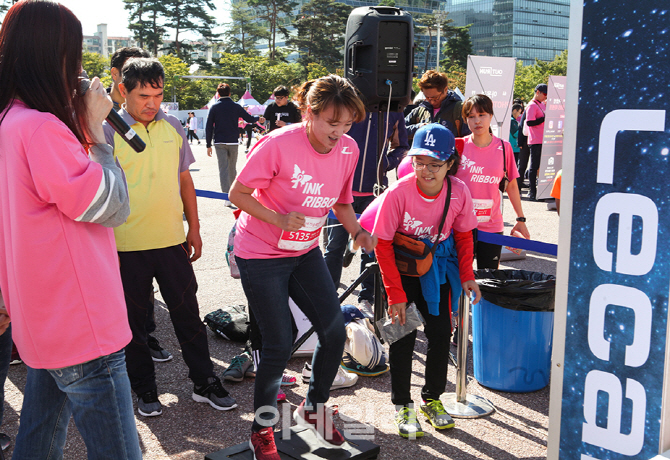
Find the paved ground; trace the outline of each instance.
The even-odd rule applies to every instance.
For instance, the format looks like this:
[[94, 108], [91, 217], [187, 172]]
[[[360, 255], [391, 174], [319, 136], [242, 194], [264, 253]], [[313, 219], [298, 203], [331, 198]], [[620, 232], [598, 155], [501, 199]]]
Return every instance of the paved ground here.
[[[392, 422], [393, 410], [390, 400], [390, 376], [386, 374], [376, 378], [361, 378], [356, 385], [348, 389], [332, 391], [329, 403], [339, 405], [342, 417], [367, 422], [369, 433], [381, 448], [380, 459], [419, 459], [430, 458], [453, 459], [546, 459], [549, 387], [536, 392], [523, 394], [493, 391], [479, 385], [473, 378], [469, 378], [468, 393], [480, 395], [490, 400], [498, 410], [493, 415], [478, 419], [459, 419], [454, 429], [438, 432], [423, 421], [426, 437], [417, 441], [402, 440], [395, 434]], [[239, 403], [239, 408], [229, 412], [219, 412], [191, 400], [192, 387], [166, 310], [163, 306], [155, 311], [158, 327], [156, 335], [163, 346], [174, 353], [175, 360], [156, 364], [158, 387], [165, 414], [155, 418], [136, 417], [145, 459], [202, 459], [205, 455], [248, 440], [252, 415], [253, 379], [226, 386]], [[203, 255], [195, 264], [199, 285], [201, 317], [225, 305], [246, 304], [240, 281], [230, 278], [224, 255], [228, 234], [233, 222], [232, 211], [216, 200], [199, 198], [199, 206], [202, 238], [204, 242]], [[14, 439], [17, 433], [26, 371], [23, 365], [11, 366], [5, 390], [6, 398], [4, 422], [2, 430]], [[556, 244], [558, 236], [558, 218], [555, 211], [548, 211], [545, 203], [523, 202], [532, 239]], [[193, 147], [197, 161], [191, 169], [197, 189], [220, 191], [216, 158], [207, 158], [204, 143]], [[219, 376], [239, 351], [239, 344], [228, 342], [210, 333], [210, 351]], [[511, 262], [506, 266], [555, 274], [556, 258], [538, 254], [529, 254], [526, 260]], [[426, 352], [425, 336], [420, 332], [415, 352], [414, 373], [412, 383], [414, 400], [419, 402]], [[72, 422], [65, 452], [65, 459], [86, 459], [86, 449]], [[306, 385], [301, 383], [287, 390], [288, 401], [283, 406], [289, 409], [298, 405], [305, 395]], [[294, 358], [289, 362], [288, 371], [299, 378], [305, 358]], [[348, 283], [357, 276], [357, 258], [343, 274], [343, 283]], [[455, 392], [455, 371], [450, 366], [447, 392]], [[506, 202], [506, 222], [513, 222], [512, 207]], [[471, 350], [467, 375], [472, 375], [472, 354]], [[240, 156], [239, 166], [244, 165], [244, 155]], [[350, 302], [355, 304], [356, 296], [350, 296]], [[11, 448], [4, 454], [10, 459]]]

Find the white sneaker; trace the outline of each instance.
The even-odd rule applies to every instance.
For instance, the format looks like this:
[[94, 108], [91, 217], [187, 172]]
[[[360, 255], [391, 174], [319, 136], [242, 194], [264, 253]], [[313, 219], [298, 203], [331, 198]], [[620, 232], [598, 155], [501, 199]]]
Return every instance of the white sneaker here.
[[[353, 386], [358, 380], [358, 375], [346, 371], [340, 367], [331, 387], [330, 390], [345, 388]], [[305, 363], [302, 372], [302, 378], [304, 383], [309, 383], [311, 377], [312, 369], [310, 363]]]
[[230, 207], [232, 203], [228, 200], [221, 200], [223, 201], [223, 205], [226, 207]]
[[359, 303], [358, 308], [367, 318], [372, 319], [374, 318], [374, 307], [372, 303], [367, 300], [363, 300]]
[[358, 379], [358, 375], [353, 373], [348, 372], [343, 369], [339, 366], [338, 371], [330, 390], [332, 390], [350, 387], [356, 383]]
[[306, 362], [302, 370], [302, 379], [304, 383], [309, 383], [311, 376], [312, 369], [311, 368], [311, 364], [307, 363]]

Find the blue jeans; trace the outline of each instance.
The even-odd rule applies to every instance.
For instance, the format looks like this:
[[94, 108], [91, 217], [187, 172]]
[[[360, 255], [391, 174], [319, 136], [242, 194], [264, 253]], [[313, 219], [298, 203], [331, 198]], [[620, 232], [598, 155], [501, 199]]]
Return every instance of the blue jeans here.
[[293, 343], [292, 317], [288, 303], [289, 295], [313, 325], [319, 339], [313, 356], [311, 376], [305, 406], [315, 408], [328, 400], [330, 388], [337, 373], [342, 356], [346, 336], [343, 317], [335, 289], [319, 249], [315, 248], [302, 256], [270, 259], [245, 259], [237, 257], [242, 283], [249, 305], [255, 316], [262, 336], [262, 352], [255, 379], [254, 400], [255, 419], [251, 431], [258, 431], [267, 426], [273, 425], [272, 420], [275, 416], [276, 400], [283, 372], [290, 357]]
[[[343, 265], [343, 259], [349, 236], [348, 232], [340, 225], [338, 220], [329, 218], [327, 222], [328, 226], [337, 225], [326, 229], [327, 237], [328, 238], [324, 257], [337, 291], [339, 287]], [[372, 303], [374, 300], [374, 276], [368, 276], [363, 280], [359, 294], [358, 301], [366, 300]], [[363, 212], [376, 197], [372, 196], [355, 196], [353, 204], [354, 211], [358, 214]], [[361, 251], [361, 265], [360, 269], [362, 273], [367, 264], [375, 261], [375, 254], [367, 255]]]
[[9, 364], [11, 360], [12, 347], [13, 341], [12, 343], [11, 323], [6, 331], [0, 337], [0, 425], [2, 424], [4, 411], [4, 391], [5, 383], [9, 368]]
[[49, 370], [28, 368], [20, 425], [13, 456], [18, 459], [51, 460], [62, 459], [69, 419], [72, 415], [86, 445], [89, 459], [102, 460], [141, 460], [142, 455], [135, 423], [130, 386], [126, 369], [124, 351], [121, 351], [70, 367]]

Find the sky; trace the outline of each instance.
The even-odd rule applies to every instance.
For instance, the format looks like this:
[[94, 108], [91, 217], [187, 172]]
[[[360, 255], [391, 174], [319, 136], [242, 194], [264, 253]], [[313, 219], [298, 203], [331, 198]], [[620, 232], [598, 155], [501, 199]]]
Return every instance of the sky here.
[[[131, 34], [127, 28], [128, 22], [128, 11], [124, 9], [124, 4], [122, 0], [106, 0], [103, 2], [93, 2], [90, 0], [59, 0], [60, 3], [68, 7], [79, 19], [82, 23], [83, 31], [83, 35], [93, 35], [97, 30], [97, 25], [103, 23], [107, 24], [108, 36], [130, 36]], [[216, 19], [218, 23], [226, 22], [229, 17], [229, 2], [226, 0], [212, 0], [217, 9], [211, 13]], [[222, 27], [218, 27], [214, 32], [222, 32]], [[186, 37], [189, 38], [198, 38], [196, 37]]]

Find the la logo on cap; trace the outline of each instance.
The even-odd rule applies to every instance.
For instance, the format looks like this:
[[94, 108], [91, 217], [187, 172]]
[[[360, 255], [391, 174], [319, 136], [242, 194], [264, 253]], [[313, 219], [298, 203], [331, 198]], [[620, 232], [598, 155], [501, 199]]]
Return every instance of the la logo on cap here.
[[427, 146], [433, 147], [435, 146], [436, 140], [432, 134], [431, 132], [428, 132], [426, 137], [424, 141], [424, 144]]

